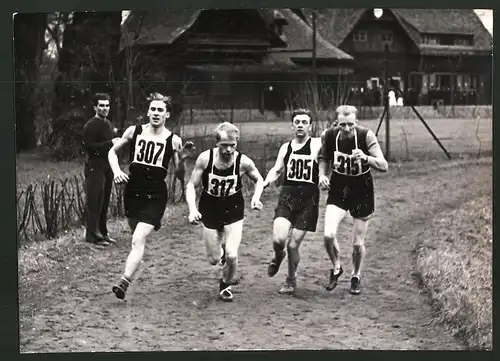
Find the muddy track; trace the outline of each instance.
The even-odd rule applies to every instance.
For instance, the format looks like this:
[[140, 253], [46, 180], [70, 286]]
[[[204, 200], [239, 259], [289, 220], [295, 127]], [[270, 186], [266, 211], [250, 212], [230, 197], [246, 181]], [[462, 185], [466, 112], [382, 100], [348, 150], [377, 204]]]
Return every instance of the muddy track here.
[[[377, 213], [372, 222], [367, 241], [367, 258], [364, 267], [361, 296], [349, 295], [350, 253], [350, 218], [340, 228], [342, 260], [345, 271], [336, 290], [328, 293], [323, 287], [329, 266], [322, 239], [323, 219], [319, 221], [317, 233], [308, 235], [302, 244], [296, 296], [284, 296], [277, 293], [286, 275], [286, 263], [274, 278], [267, 278], [267, 263], [272, 255], [271, 238], [273, 209], [276, 201], [276, 193], [270, 192], [263, 197], [264, 209], [260, 212], [247, 211], [238, 274], [242, 279], [241, 284], [234, 287], [235, 299], [233, 303], [224, 303], [216, 299], [219, 269], [209, 265], [205, 258], [200, 228], [187, 225], [183, 216], [173, 216], [170, 221], [148, 244], [144, 264], [125, 301], [118, 301], [110, 291], [111, 285], [119, 276], [129, 249], [129, 236], [116, 248], [97, 252], [85, 262], [78, 263], [68, 256], [63, 262], [71, 266], [67, 276], [52, 274], [46, 278], [65, 281], [31, 285], [31, 291], [41, 295], [50, 294], [46, 298], [21, 296], [21, 352], [117, 351], [269, 349], [463, 349], [462, 345], [433, 322], [433, 313], [414, 276], [413, 251], [419, 240], [409, 237], [415, 228], [423, 226], [439, 212], [454, 208], [477, 195], [491, 193], [492, 161], [462, 163], [435, 165], [395, 177], [390, 174], [375, 174]], [[323, 192], [321, 199], [322, 214], [327, 195]]]

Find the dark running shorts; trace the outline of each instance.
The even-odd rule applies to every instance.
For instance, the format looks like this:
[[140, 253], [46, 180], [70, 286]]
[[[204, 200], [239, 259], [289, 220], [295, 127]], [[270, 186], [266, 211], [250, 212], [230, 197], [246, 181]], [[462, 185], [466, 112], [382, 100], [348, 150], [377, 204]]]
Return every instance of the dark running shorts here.
[[317, 224], [319, 212], [319, 201], [320, 193], [317, 186], [282, 186], [279, 197], [278, 203], [275, 209], [275, 215], [274, 219], [281, 217], [289, 220], [293, 228], [305, 231], [315, 232]]
[[225, 226], [241, 220], [244, 218], [244, 199], [241, 191], [229, 197], [215, 197], [203, 191], [202, 191], [199, 202], [199, 211], [202, 216], [202, 222], [206, 228], [218, 230], [222, 231]]
[[153, 225], [156, 232], [161, 228], [161, 220], [164, 214], [167, 204], [168, 198], [166, 184], [163, 189], [147, 190], [146, 187], [140, 187], [131, 185], [128, 182], [124, 191], [124, 204], [125, 214], [127, 218]]
[[333, 171], [330, 181], [330, 188], [327, 200], [327, 205], [331, 204], [350, 212], [351, 216], [354, 218], [362, 218], [367, 217], [373, 213], [375, 209], [374, 192], [374, 188], [373, 179], [371, 173], [367, 173], [358, 177], [338, 175]]

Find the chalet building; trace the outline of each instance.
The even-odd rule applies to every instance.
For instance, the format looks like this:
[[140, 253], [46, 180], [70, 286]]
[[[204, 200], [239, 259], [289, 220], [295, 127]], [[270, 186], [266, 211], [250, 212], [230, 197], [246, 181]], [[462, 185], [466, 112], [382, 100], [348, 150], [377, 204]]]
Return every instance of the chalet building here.
[[[311, 79], [313, 63], [312, 54], [312, 30], [303, 11], [299, 9], [266, 9], [188, 10], [173, 9], [158, 12], [144, 11], [132, 11], [122, 27], [121, 51], [123, 55], [123, 66], [124, 78], [141, 80], [141, 95], [154, 91], [167, 91], [173, 94], [183, 94], [194, 108], [254, 108], [283, 110], [287, 102], [295, 100], [302, 84]], [[353, 71], [353, 57], [331, 44], [318, 34], [316, 66], [319, 79], [334, 80]]]
[[[492, 104], [492, 37], [472, 9], [383, 9], [382, 16], [376, 17], [373, 9], [319, 9], [317, 25], [320, 33], [327, 41], [355, 58], [355, 70], [352, 79], [356, 96], [366, 104], [380, 105], [381, 99], [380, 87], [383, 83], [386, 75], [404, 93], [407, 104]], [[304, 10], [310, 20], [312, 11]]]

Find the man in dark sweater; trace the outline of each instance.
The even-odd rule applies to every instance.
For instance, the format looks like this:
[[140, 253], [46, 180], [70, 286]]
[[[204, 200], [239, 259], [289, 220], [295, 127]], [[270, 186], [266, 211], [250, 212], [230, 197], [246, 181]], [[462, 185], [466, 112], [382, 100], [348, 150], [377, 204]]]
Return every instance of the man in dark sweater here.
[[111, 123], [107, 118], [110, 110], [110, 95], [103, 93], [98, 93], [94, 96], [93, 103], [95, 112], [95, 116], [88, 121], [83, 128], [82, 136], [83, 140], [83, 144], [86, 154], [86, 162], [84, 171], [85, 177], [85, 184], [87, 200], [87, 209], [86, 241], [97, 245], [107, 246], [111, 243], [116, 243], [113, 239], [109, 237], [107, 226], [107, 215], [113, 180], [113, 174], [109, 165], [107, 156], [109, 150], [112, 146], [119, 138], [114, 138], [114, 129]]

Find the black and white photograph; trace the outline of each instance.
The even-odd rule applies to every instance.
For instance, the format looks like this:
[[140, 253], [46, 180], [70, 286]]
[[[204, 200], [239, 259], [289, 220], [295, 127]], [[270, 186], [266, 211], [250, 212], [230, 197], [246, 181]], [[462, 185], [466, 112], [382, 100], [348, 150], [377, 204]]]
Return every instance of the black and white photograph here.
[[156, 9], [21, 13], [13, 14], [13, 56], [15, 111], [19, 353], [37, 353], [276, 350], [492, 350], [493, 146], [493, 9], [400, 8], [304, 8], [236, 8], [178, 9], [158, 2]]

